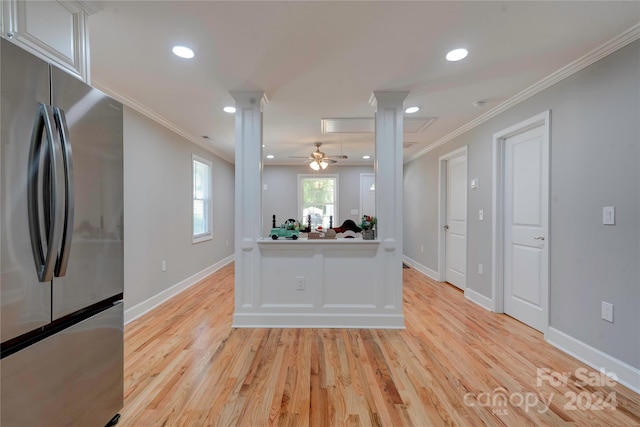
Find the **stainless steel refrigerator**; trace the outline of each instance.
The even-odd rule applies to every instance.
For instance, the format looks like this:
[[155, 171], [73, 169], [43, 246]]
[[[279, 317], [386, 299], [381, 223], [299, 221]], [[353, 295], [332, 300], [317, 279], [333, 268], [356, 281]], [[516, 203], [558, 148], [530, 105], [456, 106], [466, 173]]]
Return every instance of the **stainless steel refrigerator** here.
[[39, 59], [6, 40], [1, 38], [0, 59], [0, 124], [0, 234], [1, 249], [0, 266], [0, 426], [5, 427], [66, 426], [99, 427], [116, 422], [123, 403], [123, 129], [121, 104], [53, 66]]

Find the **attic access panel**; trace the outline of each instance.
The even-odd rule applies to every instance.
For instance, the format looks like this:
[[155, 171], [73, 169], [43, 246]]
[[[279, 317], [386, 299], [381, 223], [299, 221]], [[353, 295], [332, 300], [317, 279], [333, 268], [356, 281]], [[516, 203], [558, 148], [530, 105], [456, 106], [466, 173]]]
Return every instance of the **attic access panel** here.
[[[321, 134], [344, 133], [374, 133], [375, 129], [375, 122], [374, 118], [323, 118], [321, 121]], [[404, 133], [419, 133], [423, 131], [437, 119], [434, 117], [404, 117], [403, 124], [403, 129]]]

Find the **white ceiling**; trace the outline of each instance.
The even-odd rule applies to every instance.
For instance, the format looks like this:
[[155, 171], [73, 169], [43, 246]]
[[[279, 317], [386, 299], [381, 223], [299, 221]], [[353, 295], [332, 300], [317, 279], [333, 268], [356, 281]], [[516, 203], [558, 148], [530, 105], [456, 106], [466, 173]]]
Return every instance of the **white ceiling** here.
[[[361, 155], [373, 154], [373, 133], [321, 134], [321, 118], [366, 118], [375, 115], [368, 99], [375, 90], [395, 90], [410, 91], [404, 106], [415, 105], [422, 109], [414, 116], [437, 118], [418, 133], [405, 133], [404, 141], [417, 143], [404, 151], [405, 160], [549, 75], [640, 23], [640, 1], [541, 2], [512, 1], [502, 2], [468, 1], [305, 2], [133, 1], [103, 1], [101, 11], [89, 17], [92, 83], [167, 125], [189, 139], [233, 162], [234, 154], [234, 116], [223, 112], [222, 107], [233, 104], [230, 90], [264, 90], [269, 100], [263, 112], [264, 153], [277, 156], [264, 164], [300, 163], [287, 155], [306, 156], [314, 149], [313, 142], [321, 141], [326, 154], [347, 154], [351, 159], [340, 164], [364, 164]], [[194, 60], [179, 59], [170, 52], [174, 44], [189, 45], [195, 52]], [[463, 47], [469, 50], [469, 57], [454, 64], [443, 59], [448, 50]], [[478, 100], [488, 101], [484, 109], [472, 106]]]

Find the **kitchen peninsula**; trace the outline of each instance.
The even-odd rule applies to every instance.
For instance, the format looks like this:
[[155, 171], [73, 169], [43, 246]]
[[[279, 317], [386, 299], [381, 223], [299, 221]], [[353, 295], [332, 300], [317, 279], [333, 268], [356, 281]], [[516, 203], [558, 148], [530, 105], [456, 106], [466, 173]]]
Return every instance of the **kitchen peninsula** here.
[[235, 308], [233, 320], [233, 327], [276, 327], [405, 328], [402, 308], [402, 165], [403, 105], [407, 92], [375, 92], [370, 101], [376, 110], [375, 159], [377, 203], [376, 209], [378, 240], [350, 239], [315, 239], [279, 240], [265, 239], [262, 225], [262, 111], [268, 102], [263, 92], [231, 92], [236, 104], [236, 201]]
[[[381, 242], [374, 240], [352, 239], [322, 239], [274, 240], [267, 238], [259, 241], [261, 282], [259, 299], [261, 311], [259, 326], [275, 325], [329, 327], [361, 327], [379, 324], [380, 310], [384, 310], [385, 282], [378, 279], [383, 276], [382, 264], [376, 261]], [[397, 322], [392, 326], [403, 327], [402, 322]]]

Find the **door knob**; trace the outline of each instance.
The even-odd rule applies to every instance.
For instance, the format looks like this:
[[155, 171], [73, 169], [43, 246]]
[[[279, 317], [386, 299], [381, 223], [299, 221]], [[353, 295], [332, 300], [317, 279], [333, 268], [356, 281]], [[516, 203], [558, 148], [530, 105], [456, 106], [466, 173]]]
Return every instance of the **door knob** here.
[[449, 229], [449, 226], [448, 225], [444, 225], [443, 227], [445, 230]]
[[534, 237], [534, 240], [545, 240], [545, 238], [541, 236], [537, 237]]

